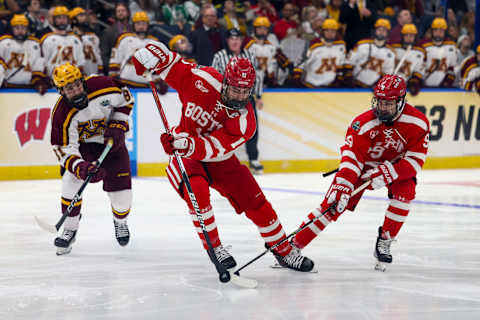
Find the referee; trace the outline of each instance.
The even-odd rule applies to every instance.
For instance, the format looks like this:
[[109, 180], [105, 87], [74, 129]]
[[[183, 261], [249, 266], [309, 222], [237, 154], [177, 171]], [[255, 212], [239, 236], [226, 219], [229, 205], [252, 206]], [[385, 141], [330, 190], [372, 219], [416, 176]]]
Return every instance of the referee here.
[[[258, 65], [254, 56], [248, 51], [242, 48], [243, 37], [238, 29], [233, 28], [227, 31], [227, 48], [219, 51], [214, 55], [213, 59], [212, 66], [222, 74], [224, 74], [227, 64], [231, 58], [237, 56], [243, 58], [247, 58], [252, 64], [257, 71], [258, 69]], [[258, 149], [257, 145], [258, 141], [258, 118], [256, 109], [263, 109], [263, 101], [260, 99], [263, 92], [263, 77], [260, 72], [256, 72], [256, 78], [254, 94], [251, 101], [255, 113], [257, 129], [254, 135], [250, 140], [246, 142], [246, 148], [249, 161], [249, 167], [253, 174], [262, 174], [264, 167], [258, 160]]]

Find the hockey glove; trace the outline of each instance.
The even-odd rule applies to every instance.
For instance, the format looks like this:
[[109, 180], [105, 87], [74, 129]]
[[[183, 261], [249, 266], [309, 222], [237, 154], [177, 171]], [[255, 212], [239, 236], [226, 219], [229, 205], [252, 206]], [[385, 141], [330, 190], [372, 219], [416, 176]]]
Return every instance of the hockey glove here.
[[478, 94], [480, 94], [480, 79], [476, 79], [478, 80], [475, 80], [475, 87]]
[[364, 174], [360, 177], [364, 180], [371, 180], [371, 186], [374, 190], [381, 188], [390, 184], [399, 177], [395, 170], [393, 166], [390, 162], [386, 161], [382, 164], [381, 164], [375, 168], [369, 170]]
[[413, 76], [415, 77], [410, 78], [407, 84], [407, 86], [408, 90], [412, 96], [416, 96], [419, 93], [421, 85], [421, 80], [417, 77]]
[[339, 215], [344, 212], [347, 206], [351, 196], [352, 190], [349, 186], [339, 183], [333, 183], [327, 193], [324, 199], [322, 204], [322, 208], [326, 208], [330, 207], [334, 202], [337, 205], [330, 211], [334, 216]]
[[74, 170], [74, 173], [77, 178], [82, 180], [86, 180], [86, 179], [89, 174], [93, 174], [93, 175], [90, 181], [91, 183], [95, 183], [103, 180], [106, 174], [105, 169], [101, 168], [97, 168], [96, 164], [86, 161], [80, 161], [76, 166]]
[[46, 81], [42, 79], [37, 81], [34, 84], [34, 89], [42, 96], [45, 94], [48, 88], [48, 85]]
[[147, 70], [157, 69], [155, 71], [159, 71], [168, 65], [173, 57], [171, 53], [166, 46], [158, 42], [153, 43], [148, 43], [145, 47], [140, 49], [136, 51], [132, 59], [137, 75], [142, 75]]
[[452, 74], [447, 74], [442, 82], [440, 86], [445, 88], [449, 88], [453, 87], [454, 79], [455, 81], [455, 76]]
[[172, 134], [163, 133], [160, 138], [163, 147], [165, 152], [169, 155], [173, 155], [176, 150], [180, 156], [188, 156], [192, 154], [194, 150], [194, 143], [193, 139], [181, 134], [175, 138]]
[[105, 142], [109, 139], [107, 138], [112, 138], [114, 143], [113, 144], [112, 151], [118, 150], [120, 148], [125, 145], [125, 134], [129, 129], [128, 123], [125, 121], [115, 120], [111, 120], [108, 125], [104, 133]]

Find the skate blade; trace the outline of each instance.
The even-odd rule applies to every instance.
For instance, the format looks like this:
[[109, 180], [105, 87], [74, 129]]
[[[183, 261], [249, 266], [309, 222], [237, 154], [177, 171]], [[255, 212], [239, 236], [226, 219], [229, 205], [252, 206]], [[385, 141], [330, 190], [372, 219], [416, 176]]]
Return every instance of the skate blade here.
[[58, 256], [68, 254], [71, 252], [72, 248], [70, 245], [69, 247], [65, 248], [63, 248], [57, 247], [56, 255]]
[[314, 266], [311, 271], [306, 272], [298, 271], [287, 268], [282, 266], [278, 263], [274, 263], [273, 265], [270, 265], [270, 268], [275, 269], [282, 269], [291, 270], [296, 272], [309, 273], [318, 273], [318, 269], [314, 264]]
[[374, 269], [377, 271], [385, 272], [387, 268], [387, 267], [386, 263], [381, 262], [377, 261], [375, 264]]

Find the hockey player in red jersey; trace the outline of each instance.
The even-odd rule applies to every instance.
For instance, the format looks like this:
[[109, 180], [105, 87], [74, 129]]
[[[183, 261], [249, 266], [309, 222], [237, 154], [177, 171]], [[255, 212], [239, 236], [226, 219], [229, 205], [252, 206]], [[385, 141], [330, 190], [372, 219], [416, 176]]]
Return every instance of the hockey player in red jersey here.
[[[188, 62], [159, 42], [151, 41], [146, 47], [136, 51], [133, 60], [138, 75], [142, 74], [147, 70], [155, 72], [172, 87], [177, 90], [182, 104], [182, 115], [179, 125], [172, 129], [172, 135], [161, 134], [161, 142], [166, 153], [172, 155], [175, 150], [180, 154], [187, 172], [215, 253], [219, 261], [228, 269], [234, 268], [236, 264], [235, 260], [221, 244], [210, 199], [210, 186], [227, 198], [238, 214], [244, 213], [257, 227], [267, 246], [272, 246], [286, 237], [283, 227], [275, 212], [247, 167], [241, 164], [233, 152], [248, 140], [254, 133], [256, 125], [253, 110], [249, 101], [255, 81], [255, 71], [249, 60], [242, 58], [232, 58], [227, 65], [224, 77], [212, 67], [200, 67]], [[274, 250], [274, 255], [282, 266], [301, 271], [311, 271], [314, 264], [309, 258], [303, 256], [286, 241]], [[182, 179], [178, 163], [172, 158], [166, 170], [170, 183], [183, 199], [187, 202], [192, 220], [205, 249], [207, 245]]]
[[[420, 111], [405, 102], [406, 84], [401, 77], [394, 75], [384, 75], [376, 85], [372, 105], [372, 109], [361, 114], [353, 120], [347, 131], [345, 143], [341, 148], [341, 163], [338, 171], [320, 207], [312, 211], [303, 224], [317, 217], [316, 221], [300, 232], [291, 240], [297, 248], [303, 248], [319, 234], [330, 222], [335, 221], [346, 210], [353, 211], [364, 192], [360, 192], [351, 198], [351, 192], [368, 180], [372, 181], [368, 189], [377, 189], [386, 187], [388, 191], [389, 203], [385, 215], [383, 226], [379, 227], [374, 254], [378, 261], [376, 267], [381, 267], [383, 271], [386, 263], [391, 263], [390, 244], [397, 236], [410, 210], [410, 203], [415, 197], [416, 177], [422, 169], [428, 149], [429, 137], [429, 121]], [[321, 212], [327, 211], [331, 205], [335, 206], [324, 215], [320, 216]]]
[[[109, 196], [111, 205], [116, 239], [120, 245], [124, 246], [128, 244], [130, 236], [127, 220], [130, 210], [132, 197], [131, 186], [130, 160], [125, 143], [125, 133], [129, 130], [128, 117], [133, 107], [134, 101], [132, 96], [126, 87], [121, 88], [111, 77], [93, 76], [85, 79], [79, 68], [69, 63], [65, 63], [55, 68], [52, 74], [53, 81], [61, 96], [58, 100], [52, 112], [51, 144], [62, 168], [62, 189], [61, 204], [63, 213], [71, 203], [73, 198], [89, 174], [92, 173], [91, 183], [103, 181], [103, 188]], [[82, 201], [80, 199], [76, 204], [65, 221], [62, 235], [56, 238], [54, 243], [57, 248], [57, 255], [68, 254], [71, 250], [79, 227], [80, 213]], [[113, 146], [100, 168], [96, 170], [95, 162], [105, 147], [103, 143], [106, 138], [112, 138], [114, 142]]]

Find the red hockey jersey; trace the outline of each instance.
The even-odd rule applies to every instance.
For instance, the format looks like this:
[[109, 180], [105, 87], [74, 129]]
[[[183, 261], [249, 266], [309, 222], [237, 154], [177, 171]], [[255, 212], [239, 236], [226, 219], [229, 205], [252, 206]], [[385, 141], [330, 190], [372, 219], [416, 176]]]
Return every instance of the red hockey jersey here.
[[203, 161], [220, 161], [230, 158], [236, 149], [252, 137], [256, 129], [256, 121], [253, 109], [249, 102], [243, 110], [235, 111], [226, 109], [221, 100], [221, 92], [223, 76], [212, 67], [198, 67], [182, 58], [177, 54], [168, 50], [163, 44], [152, 41], [166, 58], [162, 62], [157, 73], [173, 88], [177, 90], [182, 106], [182, 113], [180, 124], [172, 130], [174, 135], [182, 135], [186, 134], [194, 140], [194, 151], [187, 158]]
[[404, 180], [414, 177], [420, 172], [425, 160], [428, 149], [429, 139], [429, 122], [425, 115], [407, 103], [400, 117], [394, 121], [393, 125], [388, 126], [378, 120], [373, 110], [366, 111], [353, 120], [347, 131], [345, 143], [341, 148], [341, 161], [339, 175], [354, 184], [363, 171], [386, 161], [392, 162], [394, 170], [392, 173], [394, 180]]

